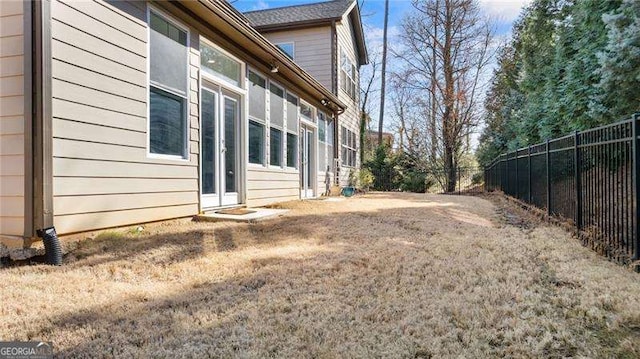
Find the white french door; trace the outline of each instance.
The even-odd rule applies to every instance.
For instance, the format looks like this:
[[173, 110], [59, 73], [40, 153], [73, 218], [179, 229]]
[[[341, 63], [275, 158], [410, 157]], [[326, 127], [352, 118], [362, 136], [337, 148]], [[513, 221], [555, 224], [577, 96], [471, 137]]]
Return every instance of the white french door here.
[[202, 87], [201, 96], [201, 155], [202, 207], [207, 208], [234, 205], [239, 203], [238, 189], [241, 164], [239, 160], [240, 138], [240, 97], [217, 85], [207, 85]]
[[301, 126], [300, 131], [300, 158], [301, 166], [300, 164], [301, 184], [301, 198], [313, 198], [315, 193], [314, 192], [316, 173], [314, 142], [314, 130], [305, 126]]

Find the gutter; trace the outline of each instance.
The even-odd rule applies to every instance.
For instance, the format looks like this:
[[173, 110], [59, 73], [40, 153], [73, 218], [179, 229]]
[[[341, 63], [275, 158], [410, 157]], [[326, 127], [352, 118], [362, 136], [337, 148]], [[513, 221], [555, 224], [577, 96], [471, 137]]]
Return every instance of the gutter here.
[[336, 22], [341, 20], [341, 17], [336, 17], [334, 18], [327, 18], [311, 20], [297, 21], [285, 23], [272, 24], [268, 25], [263, 25], [251, 26], [255, 29], [260, 32], [271, 32], [287, 30], [321, 26], [322, 25], [330, 26]]

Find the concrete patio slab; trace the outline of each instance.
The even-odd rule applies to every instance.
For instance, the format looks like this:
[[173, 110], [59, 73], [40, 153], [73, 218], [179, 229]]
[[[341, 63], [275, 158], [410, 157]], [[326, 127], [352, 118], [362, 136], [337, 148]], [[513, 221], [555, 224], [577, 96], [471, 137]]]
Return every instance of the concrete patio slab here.
[[282, 216], [290, 210], [284, 209], [258, 208], [247, 208], [250, 213], [240, 214], [231, 214], [219, 213], [219, 211], [211, 212], [194, 216], [194, 221], [207, 221], [214, 222], [223, 221], [246, 222], [246, 223], [257, 222]]

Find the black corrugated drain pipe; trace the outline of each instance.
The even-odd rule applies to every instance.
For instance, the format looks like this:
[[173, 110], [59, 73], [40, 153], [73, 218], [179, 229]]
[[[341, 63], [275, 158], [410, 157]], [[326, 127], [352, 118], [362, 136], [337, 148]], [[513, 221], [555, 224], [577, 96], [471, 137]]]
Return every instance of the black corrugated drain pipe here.
[[45, 255], [46, 263], [52, 265], [58, 266], [62, 264], [62, 251], [61, 246], [54, 227], [48, 227], [50, 228], [41, 229], [37, 230], [37, 235], [43, 239], [45, 250]]

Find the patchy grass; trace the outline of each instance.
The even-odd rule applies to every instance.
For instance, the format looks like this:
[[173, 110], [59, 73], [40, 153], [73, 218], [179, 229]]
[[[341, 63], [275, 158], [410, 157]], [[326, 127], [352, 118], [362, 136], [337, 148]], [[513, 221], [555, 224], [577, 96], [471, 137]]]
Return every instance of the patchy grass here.
[[189, 357], [392, 357], [415, 358], [446, 357], [640, 357], [640, 277], [584, 248], [564, 230], [535, 221], [517, 207], [498, 199], [461, 196], [374, 193], [340, 202], [310, 201], [284, 203], [280, 207], [293, 209], [285, 218], [257, 224], [170, 222], [146, 226], [141, 233], [138, 229], [106, 232], [79, 245], [62, 267], [26, 266], [0, 270], [0, 340], [51, 340], [60, 356]]

